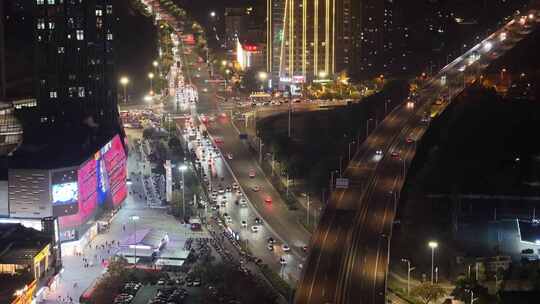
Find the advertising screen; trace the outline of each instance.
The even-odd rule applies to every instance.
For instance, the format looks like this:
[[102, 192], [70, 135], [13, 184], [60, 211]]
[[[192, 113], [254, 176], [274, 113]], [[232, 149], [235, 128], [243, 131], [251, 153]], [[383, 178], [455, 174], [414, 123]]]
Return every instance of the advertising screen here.
[[65, 228], [74, 227], [86, 222], [93, 214], [96, 208], [97, 203], [96, 190], [97, 179], [95, 173], [96, 162], [92, 159], [91, 159], [85, 163], [77, 170], [78, 182], [77, 184], [78, 188], [78, 211], [76, 214], [59, 217], [60, 228]]
[[77, 172], [75, 169], [71, 170], [53, 171], [51, 177], [51, 183], [53, 215], [58, 217], [63, 216], [76, 214], [78, 211], [78, 195]]
[[118, 135], [113, 138], [109, 144], [105, 146], [102, 150], [101, 172], [103, 187], [109, 189], [110, 195], [112, 200], [111, 202], [113, 207], [117, 206], [126, 198], [127, 192], [127, 177], [126, 154], [119, 136]]
[[[75, 195], [78, 208], [78, 212], [63, 216], [59, 218], [60, 227], [63, 229], [75, 227], [87, 222], [95, 213], [97, 209], [108, 207], [116, 207], [127, 197], [127, 179], [126, 154], [119, 136], [117, 135], [109, 142], [93, 155], [93, 157], [79, 167], [77, 171], [77, 183], [68, 183], [69, 185], [61, 183], [55, 188], [53, 184], [53, 201], [57, 200], [54, 194], [56, 188], [58, 201], [74, 201], [68, 197]], [[76, 189], [75, 194], [72, 189]]]

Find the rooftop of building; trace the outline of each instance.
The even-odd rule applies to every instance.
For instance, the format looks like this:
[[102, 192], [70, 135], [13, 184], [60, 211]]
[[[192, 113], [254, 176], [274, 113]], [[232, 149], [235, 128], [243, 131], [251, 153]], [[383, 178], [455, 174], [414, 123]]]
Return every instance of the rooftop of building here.
[[26, 260], [31, 259], [47, 245], [52, 242], [52, 236], [44, 232], [22, 226], [21, 224], [10, 224], [0, 223], [0, 264], [24, 264]]

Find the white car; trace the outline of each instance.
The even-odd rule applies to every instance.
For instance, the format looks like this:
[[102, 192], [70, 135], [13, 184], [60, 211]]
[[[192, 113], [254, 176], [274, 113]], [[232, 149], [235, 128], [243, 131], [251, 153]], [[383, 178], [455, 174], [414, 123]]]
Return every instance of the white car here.
[[243, 228], [247, 228], [247, 222], [244, 220], [241, 221], [241, 225]]
[[260, 187], [258, 185], [254, 185], [251, 187], [252, 191], [256, 192], [260, 191]]
[[290, 247], [286, 244], [284, 244], [281, 246], [283, 251], [285, 252], [289, 252], [290, 251]]
[[286, 259], [284, 257], [280, 257], [280, 260], [279, 261], [281, 265], [286, 265], [287, 263]]
[[378, 149], [380, 150], [376, 150], [376, 155], [382, 155], [382, 150]]
[[252, 225], [254, 226], [251, 226], [251, 231], [256, 233], [257, 232], [260, 230], [260, 227], [256, 225]]

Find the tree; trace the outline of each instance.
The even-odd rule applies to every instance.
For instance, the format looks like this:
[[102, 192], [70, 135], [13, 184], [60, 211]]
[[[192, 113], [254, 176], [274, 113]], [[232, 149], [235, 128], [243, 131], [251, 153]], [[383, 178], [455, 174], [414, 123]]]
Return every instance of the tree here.
[[248, 68], [245, 72], [242, 78], [242, 83], [241, 81], [242, 86], [246, 92], [250, 92], [257, 91], [259, 87], [259, 85], [257, 77], [257, 71], [253, 68]]
[[423, 304], [428, 304], [436, 301], [442, 297], [446, 294], [445, 290], [437, 284], [432, 284], [427, 282], [413, 288], [411, 292], [412, 296], [420, 299]]

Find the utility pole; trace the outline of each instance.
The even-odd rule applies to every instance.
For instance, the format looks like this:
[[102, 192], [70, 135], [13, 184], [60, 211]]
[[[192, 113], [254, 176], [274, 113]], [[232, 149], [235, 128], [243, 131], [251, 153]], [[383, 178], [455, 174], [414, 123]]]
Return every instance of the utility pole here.
[[0, 3], [0, 84], [1, 88], [0, 95], [0, 99], [1, 101], [5, 101], [6, 97], [6, 89], [5, 60], [5, 42], [4, 19], [4, 2]]
[[262, 149], [263, 145], [262, 140], [259, 136], [259, 163], [262, 164]]
[[310, 201], [309, 192], [307, 195], [307, 223], [309, 227], [310, 218], [309, 211], [310, 205]]

